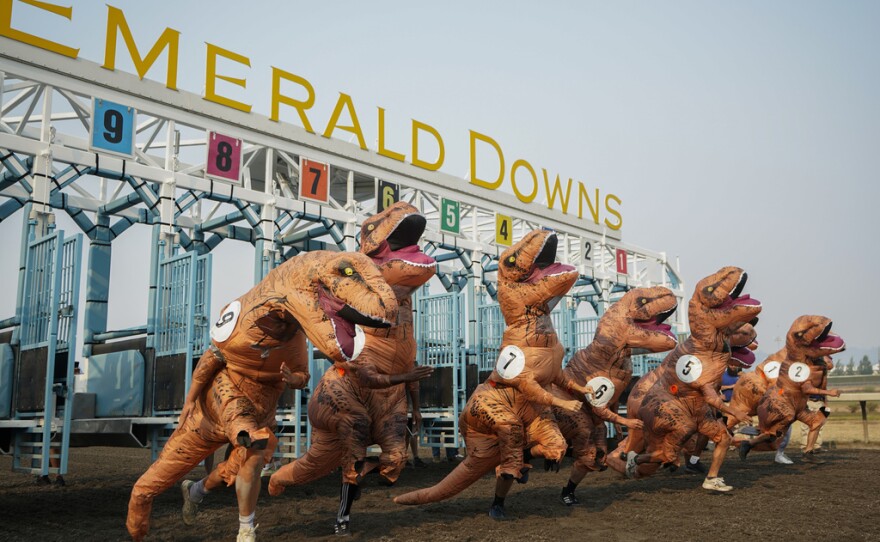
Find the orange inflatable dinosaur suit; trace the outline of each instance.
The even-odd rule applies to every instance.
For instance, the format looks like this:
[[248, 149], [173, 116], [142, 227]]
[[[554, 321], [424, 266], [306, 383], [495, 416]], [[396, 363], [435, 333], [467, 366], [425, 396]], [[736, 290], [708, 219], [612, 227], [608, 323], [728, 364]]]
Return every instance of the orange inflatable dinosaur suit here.
[[[625, 469], [616, 458], [610, 458], [609, 465], [631, 477], [641, 477], [653, 474], [661, 464], [677, 464], [683, 446], [697, 431], [717, 443], [706, 483], [719, 485], [716, 489], [729, 490], [717, 476], [730, 438], [724, 424], [713, 415], [712, 407], [742, 420], [746, 414], [727, 408], [718, 392], [722, 376], [730, 359], [729, 335], [741, 323], [751, 321], [761, 310], [760, 302], [742, 293], [747, 277], [742, 268], [726, 267], [699, 282], [689, 304], [690, 337], [671, 352], [659, 367], [641, 379], [630, 395], [627, 406], [628, 416], [640, 418], [644, 423], [644, 431], [632, 430], [625, 444], [628, 455]], [[646, 450], [642, 455], [636, 453], [641, 449]]]
[[782, 358], [775, 383], [769, 386], [757, 404], [757, 411], [761, 435], [740, 444], [739, 453], [743, 460], [751, 449], [759, 444], [779, 438], [796, 419], [809, 427], [811, 431], [806, 444], [805, 455], [810, 454], [820, 428], [826, 421], [829, 411], [824, 408], [813, 412], [806, 407], [810, 395], [839, 396], [839, 391], [821, 389], [826, 385], [828, 366], [826, 356], [845, 350], [845, 343], [841, 337], [831, 332], [832, 321], [825, 316], [804, 315], [794, 321], [787, 335], [785, 348], [776, 355]]
[[395, 503], [409, 505], [440, 501], [455, 495], [497, 466], [497, 477], [520, 479], [529, 467], [524, 465], [523, 449], [529, 445], [533, 454], [556, 462], [563, 457], [567, 446], [548, 407], [558, 406], [572, 410], [580, 409], [582, 402], [559, 399], [546, 390], [553, 383], [582, 395], [589, 389], [577, 384], [563, 374], [561, 364], [565, 351], [553, 328], [550, 312], [579, 276], [572, 266], [555, 263], [557, 236], [550, 230], [535, 230], [501, 254], [499, 261], [497, 298], [507, 326], [503, 336], [501, 352], [494, 370], [483, 384], [476, 388], [460, 417], [460, 427], [467, 446], [467, 457], [443, 480], [435, 486], [395, 497]]
[[305, 455], [279, 469], [270, 479], [269, 493], [278, 496], [286, 486], [303, 484], [326, 475], [339, 466], [343, 467], [343, 504], [336, 531], [347, 531], [351, 500], [356, 497], [359, 464], [365, 459], [367, 447], [376, 443], [382, 448], [380, 474], [390, 483], [396, 481], [406, 461], [406, 432], [407, 412], [406, 389], [402, 382], [418, 387], [418, 378], [430, 375], [431, 367], [414, 368], [416, 355], [411, 294], [435, 274], [436, 261], [419, 250], [418, 243], [425, 229], [426, 221], [416, 208], [406, 202], [399, 202], [365, 221], [361, 229], [361, 250], [377, 264], [382, 275], [393, 290], [400, 308], [395, 324], [390, 328], [365, 330], [366, 342], [359, 358], [346, 368], [337, 367], [325, 373], [309, 401], [308, 414], [312, 427], [311, 445]]
[[262, 454], [267, 461], [271, 457], [276, 441], [273, 431], [278, 400], [285, 387], [281, 370], [283, 363], [290, 369], [293, 385], [306, 386], [308, 379], [306, 337], [333, 361], [344, 363], [355, 358], [362, 343], [359, 325], [387, 328], [397, 317], [398, 307], [394, 294], [370, 259], [357, 253], [334, 253], [321, 251], [300, 255], [275, 268], [254, 288], [225, 307], [211, 332], [212, 344], [200, 359], [193, 375], [193, 384], [180, 423], [158, 458], [134, 486], [129, 505], [127, 528], [133, 539], [140, 540], [147, 534], [153, 498], [170, 487], [216, 449], [228, 442], [235, 447], [228, 461], [218, 466], [229, 485], [235, 481], [239, 467], [254, 454]]
[[[565, 367], [564, 374], [573, 381], [592, 388], [593, 396], [587, 396], [583, 408], [575, 412], [570, 412], [554, 407], [553, 411], [563, 435], [571, 445], [575, 459], [568, 486], [563, 489], [561, 499], [565, 505], [579, 504], [573, 490], [589, 470], [605, 470], [605, 457], [608, 453], [605, 421], [641, 429], [641, 420], [623, 418], [617, 414], [619, 398], [628, 385], [632, 376], [631, 352], [634, 347], [653, 352], [669, 351], [676, 346], [676, 338], [669, 325], [664, 323], [676, 310], [677, 300], [667, 287], [636, 288], [628, 292], [602, 315], [592, 342], [587, 347], [576, 352]], [[574, 399], [582, 397], [555, 386], [554, 393], [564, 399]]]

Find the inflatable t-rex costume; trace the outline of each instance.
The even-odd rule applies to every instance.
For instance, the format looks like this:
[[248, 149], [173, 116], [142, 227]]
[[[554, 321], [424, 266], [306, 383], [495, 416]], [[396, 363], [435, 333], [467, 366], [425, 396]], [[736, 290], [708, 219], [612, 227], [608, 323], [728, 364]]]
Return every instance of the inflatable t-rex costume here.
[[[747, 295], [740, 296], [748, 276], [741, 268], [725, 267], [699, 282], [689, 303], [690, 337], [674, 349], [659, 366], [640, 380], [628, 399], [627, 408], [628, 416], [642, 419], [645, 431], [633, 430], [625, 442], [627, 461], [625, 468], [617, 457], [610, 457], [607, 464], [631, 477], [643, 477], [655, 473], [661, 464], [678, 464], [683, 445], [698, 431], [716, 443], [713, 459], [704, 488], [730, 490], [717, 475], [726, 452], [730, 437], [723, 423], [715, 418], [712, 407], [742, 420], [746, 414], [727, 407], [718, 392], [722, 375], [730, 359], [728, 337], [741, 323], [751, 321], [761, 310], [761, 303]], [[640, 455], [636, 452], [643, 449], [644, 453]]]
[[376, 263], [385, 280], [393, 290], [400, 308], [395, 324], [391, 328], [366, 330], [366, 344], [356, 363], [352, 363], [349, 371], [337, 368], [325, 372], [309, 401], [308, 414], [312, 427], [311, 445], [305, 455], [279, 469], [270, 479], [269, 492], [273, 495], [280, 495], [286, 486], [303, 484], [326, 475], [339, 466], [343, 467], [342, 502], [336, 531], [347, 531], [351, 501], [356, 495], [359, 464], [364, 461], [368, 445], [377, 444], [382, 448], [380, 473], [390, 484], [396, 481], [406, 461], [406, 431], [407, 413], [406, 390], [402, 383], [417, 387], [419, 378], [429, 375], [432, 369], [428, 367], [415, 368], [416, 346], [414, 335], [411, 293], [435, 275], [436, 261], [421, 251], [417, 244], [426, 227], [426, 220], [413, 205], [398, 202], [365, 221], [361, 229], [361, 251]]
[[[619, 398], [628, 385], [632, 376], [631, 352], [634, 347], [652, 352], [668, 351], [676, 346], [676, 338], [669, 325], [663, 323], [676, 311], [677, 300], [669, 288], [659, 287], [637, 288], [628, 292], [601, 316], [592, 343], [574, 354], [563, 371], [572, 381], [593, 387], [593, 397], [587, 399], [582, 409], [572, 413], [558, 408], [553, 408], [560, 430], [572, 447], [575, 460], [567, 487], [563, 489], [561, 499], [565, 505], [579, 504], [573, 490], [590, 470], [605, 470], [605, 458], [607, 454], [606, 427], [604, 421], [625, 425], [632, 428], [642, 428], [641, 420], [625, 418], [617, 414]], [[554, 394], [566, 399], [580, 398], [555, 386]]]
[[564, 349], [553, 328], [550, 312], [575, 282], [578, 275], [574, 267], [555, 262], [558, 236], [550, 230], [534, 230], [502, 254], [499, 261], [497, 298], [507, 326], [503, 336], [501, 354], [494, 370], [486, 380], [476, 388], [460, 417], [460, 426], [467, 448], [467, 458], [436, 486], [400, 495], [394, 499], [397, 504], [412, 505], [434, 502], [454, 496], [495, 467], [499, 482], [507, 488], [495, 491], [505, 493], [513, 479], [520, 479], [528, 470], [523, 461], [523, 448], [531, 446], [531, 454], [552, 461], [559, 461], [565, 453], [567, 446], [548, 407], [557, 406], [573, 411], [581, 408], [581, 401], [559, 399], [546, 390], [553, 383], [582, 395], [591, 390], [574, 382], [563, 374], [561, 365]]
[[[212, 330], [212, 344], [198, 362], [179, 426], [170, 437], [159, 457], [133, 487], [126, 526], [134, 540], [140, 540], [148, 533], [150, 510], [155, 497], [170, 487], [216, 449], [228, 442], [235, 446], [229, 460], [218, 466], [228, 484], [236, 483], [240, 467], [254, 456], [262, 456], [264, 461], [270, 459], [277, 440], [272, 432], [278, 400], [285, 387], [281, 368], [285, 363], [291, 369], [287, 383], [301, 387], [309, 382], [306, 337], [332, 360], [343, 364], [357, 357], [362, 342], [357, 325], [387, 327], [397, 318], [398, 307], [394, 294], [370, 259], [360, 254], [319, 251], [300, 255], [275, 268], [251, 290], [225, 307]], [[260, 487], [257, 473], [256, 492]]]
[[751, 449], [757, 445], [781, 437], [789, 426], [796, 420], [803, 422], [810, 430], [804, 453], [805, 459], [810, 460], [813, 447], [818, 436], [818, 430], [825, 422], [830, 412], [824, 407], [814, 412], [806, 407], [810, 395], [839, 396], [839, 391], [820, 389], [826, 385], [828, 366], [824, 357], [845, 350], [845, 343], [841, 337], [831, 332], [832, 321], [825, 316], [804, 315], [794, 321], [786, 337], [786, 346], [774, 356], [782, 358], [776, 382], [769, 386], [757, 406], [761, 435], [740, 444], [740, 456], [743, 460]]

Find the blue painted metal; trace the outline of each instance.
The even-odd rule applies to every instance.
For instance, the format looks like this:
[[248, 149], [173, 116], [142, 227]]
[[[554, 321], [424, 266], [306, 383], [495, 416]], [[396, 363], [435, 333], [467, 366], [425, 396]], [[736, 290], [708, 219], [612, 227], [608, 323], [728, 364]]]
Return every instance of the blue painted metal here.
[[[22, 420], [27, 419], [33, 422], [31, 426], [14, 434], [13, 469], [46, 475], [52, 472], [63, 474], [67, 472], [70, 426], [72, 414], [71, 405], [74, 369], [81, 261], [82, 234], [66, 240], [62, 231], [57, 231], [38, 239], [31, 239], [27, 246], [22, 302], [20, 343], [22, 352], [45, 348], [46, 358], [43, 410], [34, 412], [14, 411], [14, 418]], [[55, 365], [58, 354], [67, 353], [63, 376], [58, 379]], [[60, 460], [58, 468], [50, 467], [50, 456]], [[58, 408], [57, 401], [58, 396], [67, 398], [63, 408]], [[51, 446], [53, 436], [57, 443], [54, 447], [61, 450], [56, 453]], [[33, 467], [36, 460], [40, 466]]]
[[[440, 407], [428, 407], [422, 409], [424, 419], [420, 439], [429, 446], [445, 446], [459, 447], [463, 444], [459, 434], [459, 416], [467, 402], [466, 389], [467, 370], [461, 320], [461, 302], [459, 293], [447, 293], [438, 295], [417, 295], [415, 301], [417, 307], [416, 322], [417, 364], [421, 365], [452, 368], [452, 402], [451, 409]], [[437, 421], [446, 423], [433, 423]]]

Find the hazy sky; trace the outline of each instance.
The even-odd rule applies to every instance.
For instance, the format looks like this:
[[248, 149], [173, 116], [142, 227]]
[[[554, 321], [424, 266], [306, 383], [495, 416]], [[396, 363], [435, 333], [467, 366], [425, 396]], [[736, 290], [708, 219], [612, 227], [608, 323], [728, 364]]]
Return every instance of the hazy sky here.
[[[432, 2], [185, 2], [108, 0], [124, 12], [143, 51], [166, 26], [182, 31], [179, 88], [200, 94], [204, 87], [205, 45], [210, 42], [251, 58], [252, 68], [230, 72], [248, 79], [247, 91], [223, 93], [253, 103], [255, 113], [268, 114], [270, 64], [303, 76], [314, 85], [317, 96], [312, 122], [323, 128], [340, 91], [352, 96], [370, 148], [375, 149], [376, 106], [386, 108], [390, 145], [407, 147], [410, 117], [433, 125], [447, 144], [444, 171], [462, 178], [468, 170], [468, 129], [491, 135], [499, 142], [509, 163], [518, 158], [621, 197], [625, 241], [679, 258], [689, 294], [698, 279], [725, 265], [737, 265], [749, 271], [747, 291], [765, 303], [758, 335], [769, 351], [796, 316], [807, 313], [828, 315], [851, 347], [880, 345], [880, 253], [878, 207], [880, 200], [880, 2]], [[103, 2], [76, 2], [72, 23], [51, 15], [24, 22], [16, 10], [13, 23], [81, 49], [82, 58], [103, 62], [106, 7]], [[138, 301], [145, 303], [149, 228], [132, 228], [114, 248], [114, 256], [126, 255], [124, 270], [113, 267], [110, 327], [144, 324], [145, 315], [117, 302], [133, 284], [145, 284]], [[215, 293], [213, 311], [249, 287], [253, 267], [233, 265], [242, 249], [224, 241], [215, 255], [215, 285], [237, 291]], [[0, 271], [10, 285], [17, 267], [19, 216], [0, 225], [0, 242], [9, 250]], [[0, 292], [0, 318], [12, 315], [14, 292]], [[135, 71], [126, 52], [120, 47], [116, 69]], [[164, 55], [147, 77], [164, 81]], [[287, 109], [282, 120], [295, 122], [295, 112]]]

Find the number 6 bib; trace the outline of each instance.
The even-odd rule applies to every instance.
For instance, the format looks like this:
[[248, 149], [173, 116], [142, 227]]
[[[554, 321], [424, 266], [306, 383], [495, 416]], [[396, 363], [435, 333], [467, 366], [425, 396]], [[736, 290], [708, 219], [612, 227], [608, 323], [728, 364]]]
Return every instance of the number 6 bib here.
[[516, 345], [508, 345], [502, 349], [495, 366], [495, 370], [503, 379], [507, 380], [515, 378], [523, 371], [525, 364], [525, 356], [523, 351]]

